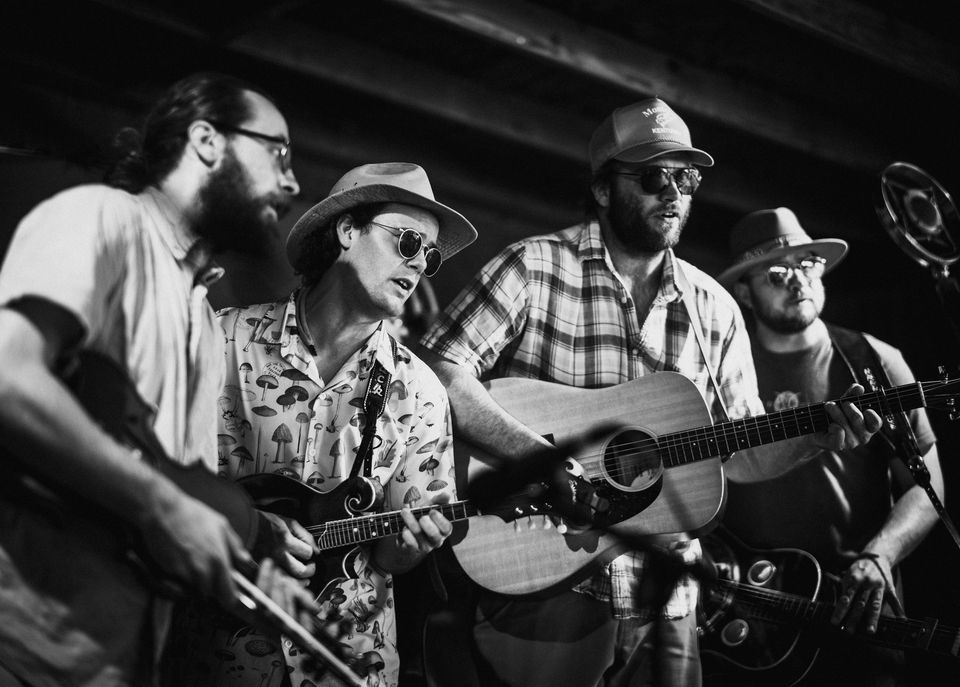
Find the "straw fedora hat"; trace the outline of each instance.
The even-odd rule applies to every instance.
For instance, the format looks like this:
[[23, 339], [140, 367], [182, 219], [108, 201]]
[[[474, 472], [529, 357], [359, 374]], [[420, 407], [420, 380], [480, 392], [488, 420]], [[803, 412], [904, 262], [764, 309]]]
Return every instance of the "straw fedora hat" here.
[[358, 206], [377, 203], [399, 203], [426, 209], [437, 218], [439, 225], [437, 245], [443, 259], [447, 259], [474, 241], [477, 236], [476, 230], [463, 215], [436, 201], [426, 171], [416, 164], [399, 162], [366, 164], [352, 169], [339, 179], [325, 198], [311, 208], [296, 222], [287, 239], [286, 249], [289, 262], [297, 270], [301, 270], [302, 242], [309, 234], [324, 227], [331, 219]]

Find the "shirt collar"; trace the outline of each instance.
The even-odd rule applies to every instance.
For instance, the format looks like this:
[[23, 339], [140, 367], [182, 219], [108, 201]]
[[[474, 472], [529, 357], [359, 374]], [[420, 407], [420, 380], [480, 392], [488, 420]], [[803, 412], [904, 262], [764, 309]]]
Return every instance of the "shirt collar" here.
[[604, 260], [606, 255], [606, 248], [602, 236], [599, 221], [595, 219], [586, 223], [582, 232], [581, 231], [578, 247], [578, 251], [581, 262], [588, 260]]
[[[586, 224], [580, 236], [578, 251], [581, 261], [594, 259], [604, 261], [610, 270], [616, 273], [613, 263], [602, 236], [599, 220], [592, 220]], [[665, 302], [672, 302], [682, 298], [683, 293], [676, 278], [676, 257], [672, 249], [667, 249], [663, 266], [659, 288], [659, 294]]]
[[[301, 371], [316, 377], [315, 381], [320, 382], [313, 355], [307, 342], [300, 332], [297, 317], [297, 303], [300, 289], [296, 289], [289, 295], [281, 318], [284, 323], [279, 340], [280, 354], [287, 362]], [[395, 372], [395, 361], [391, 344], [382, 320], [375, 331], [345, 363], [345, 367], [358, 364], [357, 357], [365, 360], [359, 365], [367, 370], [372, 369], [374, 358], [378, 360], [392, 376]], [[325, 385], [331, 383], [335, 380], [324, 380]]]

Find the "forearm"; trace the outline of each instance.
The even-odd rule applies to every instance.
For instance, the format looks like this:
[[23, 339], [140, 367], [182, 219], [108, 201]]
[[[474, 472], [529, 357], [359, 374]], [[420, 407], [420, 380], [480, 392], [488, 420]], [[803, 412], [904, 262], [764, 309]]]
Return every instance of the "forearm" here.
[[8, 453], [16, 461], [47, 483], [67, 489], [104, 508], [132, 524], [141, 524], [149, 512], [162, 509], [164, 503], [178, 494], [171, 483], [134, 457], [131, 449], [117, 442], [93, 422], [64, 385], [49, 370], [48, 361], [53, 358], [41, 334], [18, 314], [3, 310], [0, 322], [8, 331], [0, 343], [0, 355], [12, 363], [0, 372], [0, 430], [5, 438]]
[[424, 354], [432, 368], [446, 388], [450, 401], [456, 436], [467, 440], [499, 458], [512, 459], [531, 454], [548, 446], [548, 442], [516, 419], [495, 402], [479, 380], [462, 367], [428, 352]]
[[[896, 502], [881, 530], [870, 541], [863, 550], [884, 556], [892, 566], [906, 558], [920, 543], [934, 526], [938, 518], [936, 510], [924, 488], [914, 482]], [[944, 486], [936, 444], [927, 451], [923, 459], [929, 474], [930, 485], [942, 501], [944, 497]], [[901, 473], [906, 469], [897, 464], [897, 468]]]
[[897, 501], [882, 528], [864, 548], [865, 552], [875, 553], [886, 558], [892, 566], [898, 564], [914, 550], [931, 530], [937, 519], [937, 515], [927, 495], [920, 486], [916, 486], [911, 488]]

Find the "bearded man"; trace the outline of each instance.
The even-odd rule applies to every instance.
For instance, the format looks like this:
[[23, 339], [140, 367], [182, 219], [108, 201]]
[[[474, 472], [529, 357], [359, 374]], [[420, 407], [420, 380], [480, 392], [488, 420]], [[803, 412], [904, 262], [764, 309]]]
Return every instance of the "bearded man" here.
[[[743, 541], [754, 548], [800, 548], [814, 555], [842, 590], [832, 621], [846, 633], [823, 637], [820, 655], [800, 685], [862, 684], [875, 686], [905, 684], [903, 652], [873, 648], [851, 634], [876, 632], [881, 615], [902, 612], [898, 564], [921, 542], [937, 520], [931, 501], [881, 436], [849, 451], [822, 450], [799, 464], [776, 459], [765, 464], [734, 460], [726, 466], [731, 488], [723, 524]], [[717, 279], [731, 290], [754, 322], [753, 353], [761, 397], [768, 413], [840, 396], [850, 383], [860, 380], [865, 368], [872, 369], [878, 384], [901, 385], [914, 382], [913, 374], [898, 349], [871, 336], [826, 323], [820, 317], [826, 297], [822, 276], [837, 266], [848, 251], [847, 242], [835, 238], [812, 239], [791, 210], [783, 207], [752, 212], [741, 219], [730, 233], [731, 265]], [[934, 488], [942, 498], [943, 484], [935, 439], [924, 409], [909, 412], [910, 424]]]
[[[732, 418], [762, 412], [743, 319], [734, 299], [708, 275], [674, 255], [701, 179], [701, 168], [713, 166], [713, 157], [692, 145], [688, 126], [663, 100], [652, 98], [614, 110], [595, 131], [590, 142], [592, 218], [557, 233], [525, 239], [510, 246], [488, 264], [446, 310], [422, 341], [426, 357], [448, 389], [456, 432], [504, 461], [517, 460], [543, 452], [546, 441], [501, 408], [481, 385], [481, 378], [524, 377], [584, 388], [606, 387], [662, 371], [678, 372], [694, 382], [716, 418], [722, 418], [721, 403]], [[473, 635], [478, 647], [480, 684], [537, 685], [697, 685], [701, 679], [694, 610], [699, 586], [688, 574], [662, 585], [663, 604], [651, 604], [639, 592], [641, 580], [650, 580], [650, 560], [643, 552], [627, 552], [574, 589], [543, 600], [515, 599], [481, 592]], [[880, 419], [846, 404], [828, 408], [834, 423], [821, 435], [784, 442], [780, 450], [792, 455], [810, 445], [855, 445], [875, 431]], [[694, 562], [700, 555], [699, 542], [681, 536], [670, 544], [676, 556]], [[767, 448], [742, 452], [765, 457]]]
[[[154, 685], [170, 608], [125, 560], [125, 531], [146, 549], [146, 558], [189, 593], [213, 598], [229, 609], [238, 603], [233, 571], [251, 566], [252, 559], [228, 519], [153, 468], [138, 450], [106, 433], [62, 381], [65, 372], [83, 351], [102, 355], [124, 372], [153, 414], [146, 420], [169, 459], [185, 464], [199, 461], [216, 470], [216, 411], [224, 370], [222, 334], [206, 296], [208, 286], [223, 272], [210, 261], [214, 252], [228, 248], [256, 249], [299, 189], [290, 164], [288, 125], [274, 103], [258, 88], [222, 74], [194, 74], [169, 87], [148, 115], [142, 137], [124, 132], [125, 153], [108, 176], [110, 183], [73, 187], [41, 203], [19, 224], [0, 272], [0, 432], [2, 436], [0, 510], [0, 684], [59, 685]], [[281, 577], [269, 562], [263, 565], [261, 583], [284, 598], [313, 608], [312, 601], [292, 578]], [[95, 407], [115, 401], [117, 392], [100, 388]], [[63, 495], [66, 513], [58, 500], [41, 498], [50, 490]], [[116, 537], [104, 536], [102, 521], [119, 530]]]

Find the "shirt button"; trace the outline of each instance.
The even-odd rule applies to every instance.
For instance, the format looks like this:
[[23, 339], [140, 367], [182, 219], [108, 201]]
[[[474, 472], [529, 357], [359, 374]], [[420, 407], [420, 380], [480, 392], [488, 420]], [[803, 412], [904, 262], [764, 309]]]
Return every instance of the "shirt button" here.
[[638, 348], [634, 347], [635, 348], [631, 348], [631, 354], [634, 356], [638, 356], [640, 352]]

